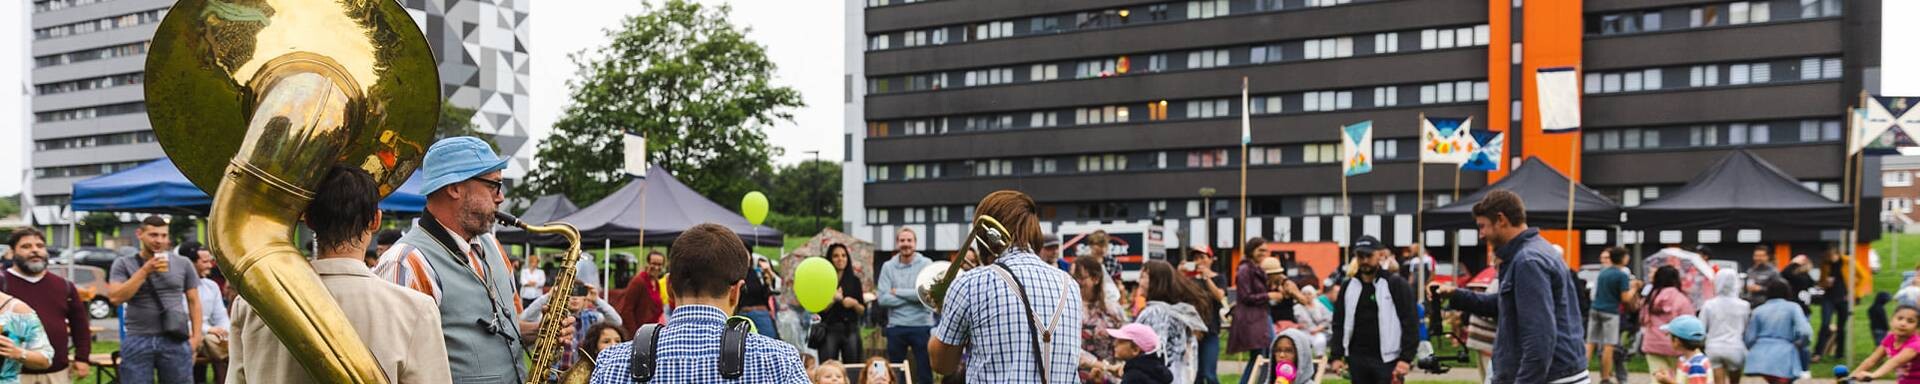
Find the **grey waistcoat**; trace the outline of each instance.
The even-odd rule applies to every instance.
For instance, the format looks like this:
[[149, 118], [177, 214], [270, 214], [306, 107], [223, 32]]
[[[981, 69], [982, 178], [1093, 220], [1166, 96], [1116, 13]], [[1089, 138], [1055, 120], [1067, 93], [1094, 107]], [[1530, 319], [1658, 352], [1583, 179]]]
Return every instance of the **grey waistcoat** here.
[[[505, 265], [492, 234], [483, 234], [477, 239], [494, 293], [492, 297], [499, 300], [491, 303], [486, 287], [472, 271], [463, 255], [459, 255], [457, 245], [450, 251], [426, 231], [424, 218], [399, 239], [399, 243], [418, 249], [435, 273], [434, 278], [441, 291], [439, 308], [453, 383], [523, 383], [526, 373], [522, 363], [523, 349], [514, 317], [516, 294], [511, 271]], [[489, 331], [488, 321], [496, 322], [511, 338]]]

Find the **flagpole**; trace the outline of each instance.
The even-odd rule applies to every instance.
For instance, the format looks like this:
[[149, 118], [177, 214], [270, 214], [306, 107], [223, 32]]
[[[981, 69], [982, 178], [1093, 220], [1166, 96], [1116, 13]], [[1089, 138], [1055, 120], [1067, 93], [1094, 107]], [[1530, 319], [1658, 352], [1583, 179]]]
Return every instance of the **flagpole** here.
[[1424, 250], [1425, 245], [1424, 238], [1424, 202], [1425, 198], [1424, 189], [1425, 179], [1424, 174], [1427, 149], [1427, 135], [1424, 128], [1426, 124], [1426, 118], [1424, 113], [1420, 113], [1417, 121], [1423, 127], [1419, 133], [1419, 142], [1420, 148], [1417, 165], [1416, 218], [1415, 228], [1416, 232], [1416, 249]]
[[[1235, 239], [1236, 242], [1247, 241], [1247, 216], [1248, 212], [1247, 201], [1247, 169], [1249, 160], [1250, 126], [1250, 100], [1248, 96], [1249, 79], [1243, 76], [1242, 109], [1242, 127], [1240, 181], [1240, 194], [1239, 237]], [[1252, 251], [1243, 249], [1243, 253]]]

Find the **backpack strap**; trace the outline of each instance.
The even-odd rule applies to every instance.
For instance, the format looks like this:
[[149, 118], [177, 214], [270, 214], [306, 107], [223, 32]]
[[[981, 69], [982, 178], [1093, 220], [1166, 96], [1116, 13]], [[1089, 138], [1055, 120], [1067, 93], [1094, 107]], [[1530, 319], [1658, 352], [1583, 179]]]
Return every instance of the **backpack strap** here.
[[744, 375], [745, 343], [748, 335], [752, 333], [751, 328], [753, 324], [750, 320], [742, 318], [733, 318], [728, 320], [727, 325], [723, 332], [720, 349], [720, 358], [718, 366], [722, 377], [728, 380], [737, 380]]
[[660, 331], [660, 324], [645, 324], [638, 329], [636, 337], [632, 342], [631, 354], [629, 359], [628, 376], [635, 382], [650, 382], [654, 373], [654, 369], [656, 365], [657, 341]]

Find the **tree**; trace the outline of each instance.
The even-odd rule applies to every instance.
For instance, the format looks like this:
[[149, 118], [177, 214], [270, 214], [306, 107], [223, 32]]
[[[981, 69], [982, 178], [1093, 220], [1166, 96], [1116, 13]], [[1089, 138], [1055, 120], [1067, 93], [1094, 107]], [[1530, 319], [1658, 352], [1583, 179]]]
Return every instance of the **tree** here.
[[474, 109], [464, 108], [451, 104], [449, 100], [442, 98], [442, 112], [436, 125], [435, 140], [451, 137], [466, 136], [476, 137], [484, 141], [494, 150], [498, 152], [500, 147], [493, 139], [492, 135], [480, 132], [477, 125], [472, 122], [473, 117], [478, 111]]
[[0, 197], [0, 218], [12, 216], [21, 212], [21, 194], [16, 194], [10, 196]]
[[768, 189], [771, 206], [783, 215], [796, 217], [797, 231], [786, 228], [778, 228], [785, 232], [798, 235], [813, 233], [840, 216], [841, 203], [840, 184], [841, 165], [836, 162], [820, 160], [803, 162], [780, 168]]
[[538, 162], [521, 187], [514, 190], [515, 197], [528, 200], [556, 192], [584, 202], [597, 201], [626, 183], [622, 168], [622, 133], [637, 130], [647, 138], [647, 162], [669, 171], [695, 191], [729, 207], [773, 174], [770, 159], [782, 152], [768, 143], [763, 129], [778, 121], [791, 121], [790, 109], [803, 105], [797, 90], [770, 84], [775, 66], [767, 58], [763, 47], [746, 39], [745, 32], [728, 21], [729, 6], [709, 7], [680, 0], [670, 0], [658, 5], [649, 3], [645, 12], [627, 18], [618, 30], [609, 31], [614, 40], [591, 56], [575, 54], [582, 78], [569, 81], [572, 101], [537, 151]]

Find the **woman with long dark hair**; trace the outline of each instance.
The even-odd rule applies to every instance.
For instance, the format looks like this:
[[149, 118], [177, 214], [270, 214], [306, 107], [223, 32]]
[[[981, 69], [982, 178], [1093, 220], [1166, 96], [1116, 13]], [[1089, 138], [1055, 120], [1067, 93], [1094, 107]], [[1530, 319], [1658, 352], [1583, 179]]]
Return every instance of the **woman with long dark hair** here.
[[1093, 255], [1082, 255], [1072, 260], [1071, 276], [1080, 288], [1084, 314], [1080, 329], [1080, 335], [1083, 340], [1078, 366], [1081, 383], [1102, 384], [1115, 382], [1118, 378], [1110, 372], [1110, 366], [1107, 362], [1112, 359], [1114, 338], [1106, 333], [1106, 329], [1117, 329], [1126, 323], [1119, 314], [1105, 306], [1105, 293], [1100, 287], [1106, 276], [1102, 259]]
[[1159, 346], [1155, 352], [1161, 355], [1176, 378], [1175, 382], [1193, 383], [1197, 374], [1198, 356], [1198, 341], [1208, 329], [1200, 315], [1214, 310], [1206, 292], [1189, 279], [1181, 278], [1171, 264], [1161, 260], [1146, 261], [1138, 282], [1146, 294], [1147, 304], [1134, 319], [1134, 323], [1150, 326], [1160, 338]]
[[1653, 275], [1651, 298], [1642, 308], [1642, 350], [1647, 357], [1650, 372], [1673, 372], [1684, 350], [1673, 345], [1671, 336], [1662, 328], [1679, 315], [1693, 315], [1696, 311], [1681, 284], [1681, 277], [1678, 269], [1672, 266], [1660, 266]]
[[826, 341], [819, 347], [821, 360], [858, 361], [863, 356], [859, 339], [859, 319], [865, 308], [862, 285], [856, 271], [852, 268], [848, 246], [836, 243], [828, 246], [826, 256], [836, 270], [839, 277], [839, 288], [828, 308], [820, 313], [821, 323], [814, 326], [826, 327]]
[[1743, 338], [1748, 350], [1744, 374], [1750, 376], [1760, 376], [1766, 383], [1789, 383], [1808, 369], [1801, 356], [1806, 352], [1801, 345], [1807, 344], [1813, 333], [1807, 316], [1793, 300], [1794, 293], [1787, 283], [1779, 280], [1767, 280], [1762, 283], [1762, 291], [1766, 300], [1760, 306], [1754, 309]]

